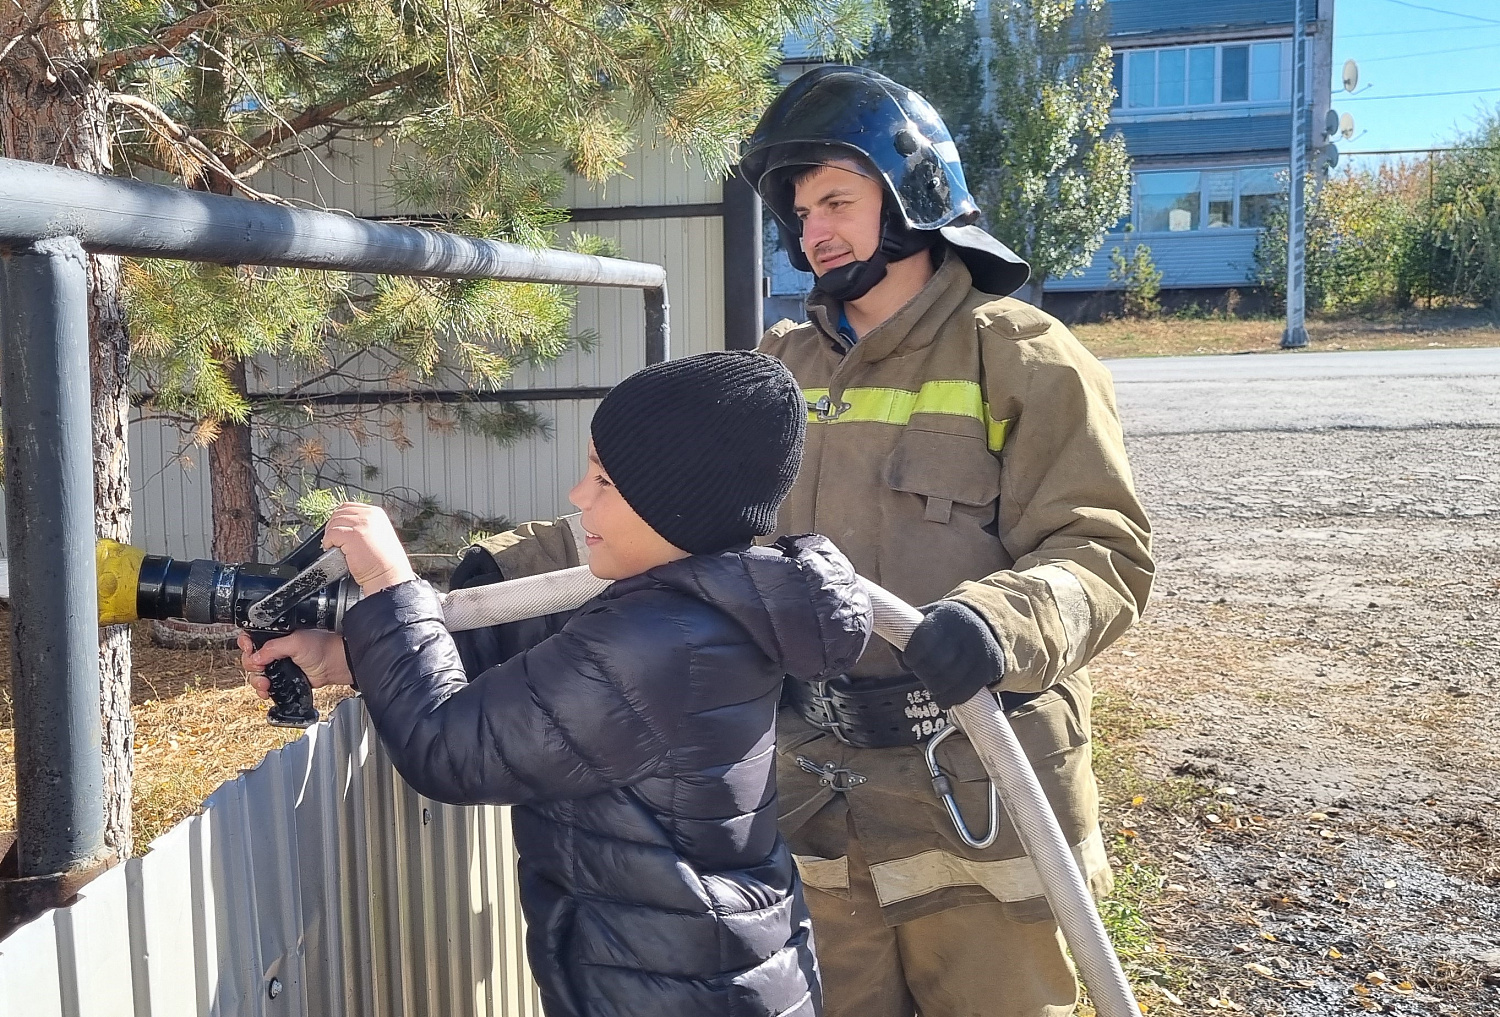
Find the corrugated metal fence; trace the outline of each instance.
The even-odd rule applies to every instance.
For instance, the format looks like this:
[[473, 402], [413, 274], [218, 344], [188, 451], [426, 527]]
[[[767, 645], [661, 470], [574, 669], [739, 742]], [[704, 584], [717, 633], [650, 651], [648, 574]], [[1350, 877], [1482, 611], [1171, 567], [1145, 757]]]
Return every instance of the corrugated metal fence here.
[[42, 915], [0, 943], [0, 1013], [40, 1017], [162, 1017], [166, 1015], [385, 1017], [541, 1016], [540, 1003], [524, 957], [522, 918], [516, 901], [515, 858], [507, 810], [494, 807], [462, 808], [431, 803], [408, 788], [386, 759], [360, 700], [342, 702], [331, 718], [215, 792], [196, 814], [155, 841], [149, 853], [112, 870], [86, 887], [78, 904]]

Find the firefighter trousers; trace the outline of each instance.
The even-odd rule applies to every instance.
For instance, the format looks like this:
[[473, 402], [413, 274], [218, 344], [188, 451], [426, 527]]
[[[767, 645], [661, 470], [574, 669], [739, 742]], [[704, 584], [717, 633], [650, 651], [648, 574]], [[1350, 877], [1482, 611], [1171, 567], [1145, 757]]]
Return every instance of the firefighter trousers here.
[[849, 897], [806, 886], [805, 894], [812, 916], [816, 946], [824, 987], [824, 1017], [1025, 1017], [1067, 1017], [1075, 1012], [1078, 986], [1056, 922], [1022, 923], [1008, 919], [999, 903], [965, 906], [891, 927], [883, 921], [866, 860], [852, 831], [849, 842]]

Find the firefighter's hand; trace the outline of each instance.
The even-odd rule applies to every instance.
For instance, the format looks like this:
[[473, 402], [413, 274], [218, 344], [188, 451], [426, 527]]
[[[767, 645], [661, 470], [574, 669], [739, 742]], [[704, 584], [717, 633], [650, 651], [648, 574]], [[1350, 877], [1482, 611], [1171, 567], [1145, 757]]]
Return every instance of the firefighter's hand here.
[[238, 645], [241, 651], [241, 665], [247, 674], [247, 682], [261, 699], [269, 698], [269, 681], [263, 672], [266, 665], [277, 659], [289, 657], [304, 671], [311, 686], [318, 687], [329, 685], [353, 685], [353, 678], [348, 668], [342, 636], [321, 630], [307, 629], [293, 632], [286, 636], [270, 640], [258, 650], [254, 648], [251, 638], [242, 631], [238, 636]]
[[323, 543], [325, 549], [337, 547], [343, 551], [351, 575], [360, 586], [365, 596], [415, 578], [408, 557], [385, 511], [375, 506], [350, 501], [339, 506], [328, 520]]
[[972, 609], [957, 601], [943, 600], [920, 608], [925, 618], [915, 629], [903, 653], [905, 663], [923, 684], [940, 708], [949, 709], [968, 700], [981, 690], [1000, 680], [1004, 673], [1004, 654], [988, 624]]

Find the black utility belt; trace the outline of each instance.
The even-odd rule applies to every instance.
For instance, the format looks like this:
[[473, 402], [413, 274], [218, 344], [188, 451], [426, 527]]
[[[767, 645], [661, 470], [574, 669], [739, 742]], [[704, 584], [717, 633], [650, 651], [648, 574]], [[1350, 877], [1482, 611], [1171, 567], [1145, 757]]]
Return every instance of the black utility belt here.
[[[842, 674], [829, 679], [816, 681], [787, 680], [787, 691], [790, 704], [808, 724], [833, 734], [842, 743], [859, 748], [883, 748], [920, 744], [949, 725], [943, 710], [932, 700], [928, 691], [914, 675], [908, 673], [892, 677], [856, 678]], [[1036, 694], [1000, 693], [1001, 704], [1007, 712], [1034, 698]]]

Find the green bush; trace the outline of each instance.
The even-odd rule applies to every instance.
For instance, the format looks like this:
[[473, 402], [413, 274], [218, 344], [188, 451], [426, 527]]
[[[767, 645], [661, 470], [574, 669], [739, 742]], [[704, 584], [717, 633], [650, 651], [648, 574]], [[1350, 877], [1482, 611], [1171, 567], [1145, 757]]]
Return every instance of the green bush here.
[[1123, 312], [1128, 317], [1138, 318], [1153, 317], [1160, 313], [1161, 308], [1159, 296], [1163, 274], [1156, 266], [1149, 246], [1138, 243], [1128, 259], [1122, 252], [1121, 248], [1117, 246], [1110, 251], [1111, 268], [1108, 275], [1111, 283], [1117, 284], [1123, 289]]
[[1419, 268], [1432, 292], [1468, 302], [1488, 305], [1500, 314], [1500, 112], [1492, 112], [1482, 119], [1477, 130], [1460, 139], [1458, 150], [1439, 154], [1433, 167], [1432, 201], [1426, 231], [1427, 249], [1419, 253], [1423, 260]]
[[[1420, 261], [1424, 222], [1422, 203], [1413, 185], [1417, 170], [1404, 164], [1369, 170], [1349, 168], [1319, 184], [1310, 176], [1307, 182], [1306, 302], [1309, 310], [1341, 311], [1405, 305], [1410, 302]], [[1287, 207], [1284, 199], [1271, 214], [1255, 250], [1257, 280], [1280, 299], [1285, 297], [1287, 242]]]
[[[1483, 115], [1475, 129], [1426, 159], [1369, 169], [1346, 169], [1317, 186], [1313, 177], [1308, 180], [1306, 291], [1307, 309], [1337, 311], [1409, 306], [1418, 297], [1489, 306], [1500, 314], [1500, 111]], [[1284, 195], [1259, 240], [1255, 256], [1257, 280], [1280, 299], [1285, 295], [1287, 215]]]

